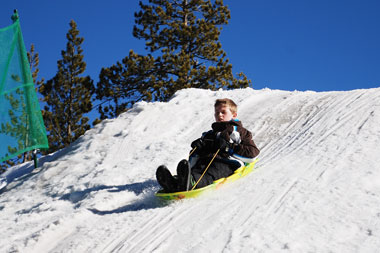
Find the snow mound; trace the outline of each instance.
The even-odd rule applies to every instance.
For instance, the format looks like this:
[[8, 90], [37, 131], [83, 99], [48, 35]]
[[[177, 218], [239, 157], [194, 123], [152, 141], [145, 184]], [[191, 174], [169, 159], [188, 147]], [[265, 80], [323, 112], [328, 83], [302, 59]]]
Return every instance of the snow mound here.
[[[30, 164], [14, 167], [5, 174], [9, 185], [0, 194], [0, 252], [276, 252], [280, 251], [303, 252], [376, 252], [380, 247], [380, 159], [378, 153], [380, 142], [380, 88], [339, 92], [286, 91], [265, 89], [257, 90], [248, 88], [228, 91], [189, 89], [179, 91], [169, 102], [139, 103], [116, 119], [102, 122], [89, 131], [70, 147], [42, 158], [38, 170]], [[239, 105], [238, 117], [251, 132], [257, 145], [261, 150], [257, 171], [245, 178], [210, 194], [198, 198], [166, 204], [160, 203], [153, 195], [159, 188], [154, 178], [157, 165], [166, 164], [174, 173], [177, 162], [188, 155], [190, 142], [209, 129], [213, 121], [213, 104], [216, 98], [230, 97]]]

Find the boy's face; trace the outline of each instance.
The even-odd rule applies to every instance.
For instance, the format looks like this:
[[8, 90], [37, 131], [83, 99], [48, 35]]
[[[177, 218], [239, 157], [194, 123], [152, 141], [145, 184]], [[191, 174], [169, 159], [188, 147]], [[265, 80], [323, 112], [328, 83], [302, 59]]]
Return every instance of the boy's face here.
[[215, 107], [215, 114], [214, 114], [216, 122], [230, 121], [231, 120], [236, 118], [237, 114], [238, 113], [232, 113], [229, 107], [229, 106], [221, 104]]

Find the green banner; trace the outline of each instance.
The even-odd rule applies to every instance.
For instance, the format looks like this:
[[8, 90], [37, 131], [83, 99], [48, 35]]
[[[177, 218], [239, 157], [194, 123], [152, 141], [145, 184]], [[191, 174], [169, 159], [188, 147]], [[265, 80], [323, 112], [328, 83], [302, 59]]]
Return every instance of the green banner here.
[[22, 153], [36, 149], [48, 149], [48, 142], [46, 132], [41, 112], [38, 98], [36, 93], [24, 43], [17, 13], [13, 17], [14, 23], [7, 27], [0, 29], [0, 162], [8, 160]]

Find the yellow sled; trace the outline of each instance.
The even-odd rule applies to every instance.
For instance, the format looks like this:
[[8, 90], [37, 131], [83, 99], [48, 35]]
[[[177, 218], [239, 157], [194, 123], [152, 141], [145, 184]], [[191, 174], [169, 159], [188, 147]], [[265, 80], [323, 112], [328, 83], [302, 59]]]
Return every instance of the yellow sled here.
[[164, 193], [163, 190], [159, 190], [155, 195], [159, 198], [163, 200], [178, 200], [188, 198], [194, 198], [199, 196], [204, 193], [218, 189], [218, 188], [227, 183], [232, 182], [247, 175], [248, 174], [253, 171], [256, 161], [257, 163], [257, 158], [253, 162], [245, 164], [245, 165], [239, 168], [230, 176], [226, 178], [222, 178], [215, 181], [211, 184], [202, 188], [200, 188], [188, 191], [169, 193]]

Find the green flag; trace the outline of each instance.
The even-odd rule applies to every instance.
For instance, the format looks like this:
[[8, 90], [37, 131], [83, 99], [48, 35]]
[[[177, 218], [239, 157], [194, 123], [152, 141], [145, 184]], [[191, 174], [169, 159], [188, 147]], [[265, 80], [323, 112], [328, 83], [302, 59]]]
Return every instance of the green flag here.
[[23, 39], [17, 12], [12, 17], [14, 22], [13, 25], [0, 29], [0, 162], [8, 160], [22, 153], [36, 149], [48, 149], [48, 141], [37, 95], [35, 89], [31, 72]]

